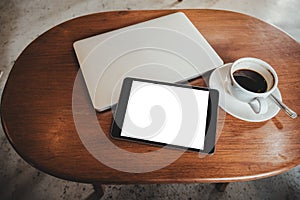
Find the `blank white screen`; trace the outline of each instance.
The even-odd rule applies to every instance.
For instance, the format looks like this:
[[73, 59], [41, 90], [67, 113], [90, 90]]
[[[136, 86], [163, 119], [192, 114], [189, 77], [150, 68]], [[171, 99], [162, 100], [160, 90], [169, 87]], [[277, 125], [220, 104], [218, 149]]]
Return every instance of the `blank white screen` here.
[[[172, 86], [149, 83], [145, 82], [133, 81], [129, 97], [128, 103], [121, 134], [123, 136], [157, 142], [204, 150], [204, 145], [205, 133], [209, 92], [208, 91]], [[198, 116], [193, 120], [187, 119], [194, 122], [183, 127], [183, 114], [185, 107], [196, 111]], [[180, 134], [189, 134], [189, 141], [183, 140], [174, 140]], [[197, 104], [189, 104], [191, 98], [194, 98], [193, 102]]]

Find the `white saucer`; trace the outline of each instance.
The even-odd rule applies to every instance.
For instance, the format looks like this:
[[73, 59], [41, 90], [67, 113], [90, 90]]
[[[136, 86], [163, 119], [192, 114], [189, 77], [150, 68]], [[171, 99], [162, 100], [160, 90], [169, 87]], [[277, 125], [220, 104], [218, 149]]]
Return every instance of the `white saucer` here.
[[[237, 118], [243, 120], [251, 122], [260, 122], [268, 120], [272, 118], [279, 112], [280, 108], [269, 98], [267, 98], [268, 108], [267, 113], [263, 114], [256, 114], [252, 109], [249, 104], [241, 101], [230, 95], [226, 87], [227, 81], [230, 81], [228, 76], [230, 67], [231, 67], [232, 63], [230, 63], [214, 70], [211, 75], [209, 79], [209, 84], [210, 88], [216, 89], [220, 92], [219, 106], [228, 113]], [[272, 94], [282, 101], [282, 98], [278, 87]]]

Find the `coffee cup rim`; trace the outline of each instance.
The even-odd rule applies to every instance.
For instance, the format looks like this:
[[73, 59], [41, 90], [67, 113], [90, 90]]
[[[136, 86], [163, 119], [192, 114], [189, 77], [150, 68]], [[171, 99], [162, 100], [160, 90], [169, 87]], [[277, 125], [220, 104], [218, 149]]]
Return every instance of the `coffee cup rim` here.
[[[278, 82], [278, 77], [276, 72], [272, 66], [266, 62], [260, 59], [256, 58], [248, 57], [243, 57], [245, 58], [241, 58], [232, 63], [232, 65], [229, 72], [230, 78], [234, 83], [234, 84], [238, 85], [240, 89], [244, 92], [251, 94], [254, 94], [258, 97], [264, 96], [271, 93], [277, 88]], [[239, 63], [246, 60], [253, 61], [258, 63], [262, 65], [267, 68], [270, 73], [272, 73], [274, 79], [274, 83], [272, 87], [268, 91], [261, 93], [253, 92], [248, 90], [243, 87], [234, 79], [233, 74], [233, 73], [237, 70], [233, 68]]]

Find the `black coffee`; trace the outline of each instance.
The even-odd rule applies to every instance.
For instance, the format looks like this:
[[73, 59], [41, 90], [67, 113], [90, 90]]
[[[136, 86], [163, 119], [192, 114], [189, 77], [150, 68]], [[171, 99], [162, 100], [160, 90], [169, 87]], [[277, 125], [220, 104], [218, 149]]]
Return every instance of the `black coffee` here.
[[258, 93], [262, 93], [267, 91], [267, 83], [263, 76], [259, 74], [259, 73], [252, 70], [246, 69], [242, 69], [235, 71], [233, 74], [233, 76], [237, 83], [245, 89], [252, 92]]

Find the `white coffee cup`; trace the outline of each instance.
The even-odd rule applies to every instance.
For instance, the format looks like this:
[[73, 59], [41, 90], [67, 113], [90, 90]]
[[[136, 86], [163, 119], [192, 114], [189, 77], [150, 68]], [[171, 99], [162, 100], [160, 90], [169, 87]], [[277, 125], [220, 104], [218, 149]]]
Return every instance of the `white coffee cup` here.
[[278, 83], [278, 77], [274, 69], [267, 63], [259, 59], [255, 58], [241, 58], [234, 62], [231, 67], [229, 71], [229, 80], [228, 89], [232, 96], [233, 96], [239, 100], [249, 104], [254, 112], [258, 114], [265, 114], [268, 110], [268, 105], [265, 99], [271, 94], [272, 94], [277, 87]]

